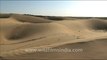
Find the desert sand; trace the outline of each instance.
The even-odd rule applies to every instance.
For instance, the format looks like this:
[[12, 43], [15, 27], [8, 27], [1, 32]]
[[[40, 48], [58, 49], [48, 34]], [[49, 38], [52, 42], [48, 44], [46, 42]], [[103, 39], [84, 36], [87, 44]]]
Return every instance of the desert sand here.
[[[37, 17], [22, 15], [18, 14], [14, 14], [10, 16], [5, 18], [0, 18], [0, 55], [1, 59], [18, 59], [16, 60], [25, 59], [45, 59], [53, 60], [56, 59], [92, 59], [107, 59], [107, 20], [99, 19], [68, 19], [70, 20], [65, 19], [60, 21], [56, 21], [47, 19], [41, 17]], [[79, 52], [59, 52], [29, 52], [25, 50], [30, 49], [39, 49], [42, 48], [48, 48], [57, 49], [61, 48], [74, 49], [83, 49], [83, 51]]]

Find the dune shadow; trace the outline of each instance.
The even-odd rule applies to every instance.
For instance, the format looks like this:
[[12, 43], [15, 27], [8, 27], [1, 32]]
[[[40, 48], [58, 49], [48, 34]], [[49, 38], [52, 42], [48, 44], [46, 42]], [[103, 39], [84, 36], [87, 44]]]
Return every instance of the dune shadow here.
[[106, 22], [102, 20], [91, 20], [93, 21], [89, 21], [90, 27], [95, 30], [103, 30], [107, 31], [107, 22]]

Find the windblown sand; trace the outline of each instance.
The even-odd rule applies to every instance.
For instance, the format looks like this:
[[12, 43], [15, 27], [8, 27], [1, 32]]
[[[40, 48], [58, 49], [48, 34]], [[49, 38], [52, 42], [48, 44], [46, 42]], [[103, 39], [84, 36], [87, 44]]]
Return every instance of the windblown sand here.
[[[54, 21], [38, 17], [27, 16], [21, 15], [12, 15], [11, 17], [7, 18], [0, 18], [0, 56], [5, 59], [18, 59], [16, 60], [25, 59], [45, 59], [65, 59], [65, 60], [68, 59], [107, 59], [107, 20], [103, 20], [99, 19], [100, 20], [82, 19], [70, 20]], [[37, 49], [41, 48], [45, 48], [60, 49], [60, 48], [65, 49], [63, 48], [70, 49], [82, 49], [82, 51], [78, 52], [42, 52], [29, 52], [24, 50], [31, 49], [35, 49], [33, 48]]]

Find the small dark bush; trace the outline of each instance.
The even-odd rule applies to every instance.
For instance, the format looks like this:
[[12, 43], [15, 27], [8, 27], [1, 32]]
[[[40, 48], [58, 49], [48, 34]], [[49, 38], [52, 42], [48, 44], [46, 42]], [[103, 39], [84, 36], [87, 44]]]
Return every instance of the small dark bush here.
[[60, 20], [64, 20], [64, 18], [63, 17], [59, 17], [47, 16], [49, 17], [45, 17], [50, 20], [54, 20], [59, 21]]
[[12, 14], [0, 14], [0, 18], [9, 18], [11, 15]]

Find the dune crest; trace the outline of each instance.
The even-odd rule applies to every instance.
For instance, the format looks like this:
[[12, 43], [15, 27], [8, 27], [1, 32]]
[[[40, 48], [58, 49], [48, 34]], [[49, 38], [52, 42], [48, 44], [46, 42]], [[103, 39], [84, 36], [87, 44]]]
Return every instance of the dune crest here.
[[39, 17], [27, 16], [19, 14], [15, 14], [11, 15], [11, 17], [19, 21], [24, 22], [28, 22], [31, 23], [29, 22], [34, 23], [47, 23], [52, 22], [52, 21], [42, 18]]

